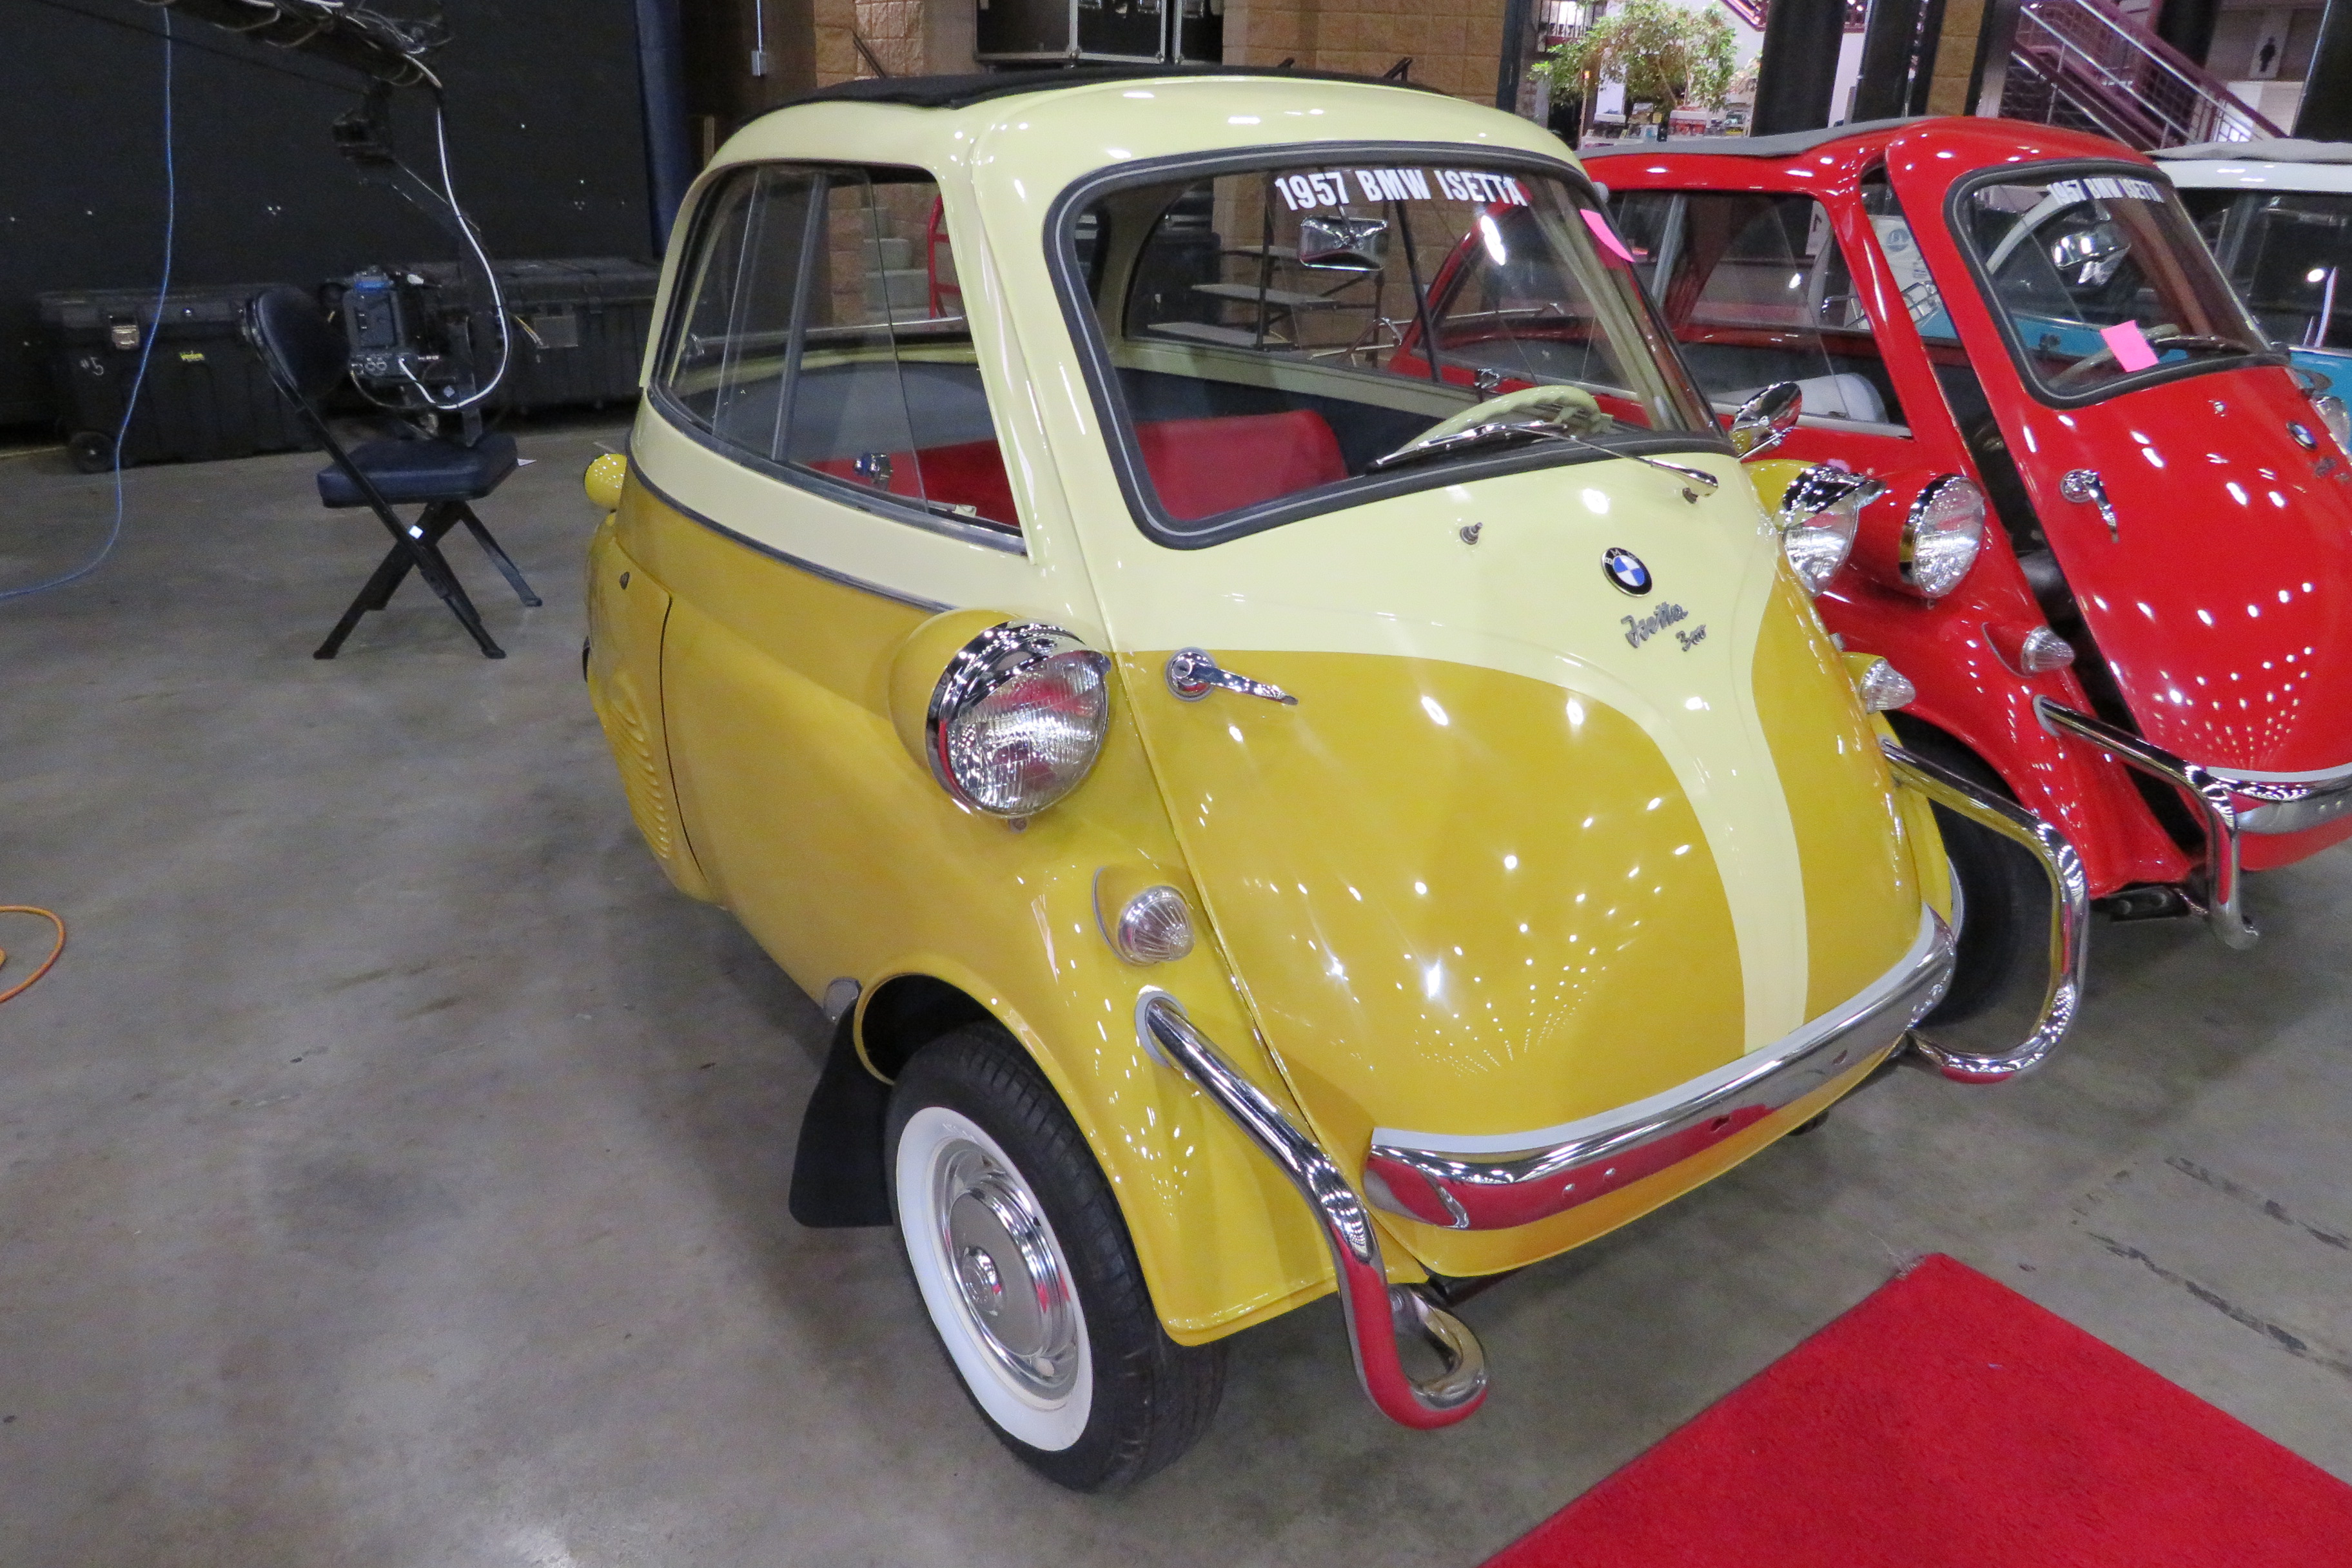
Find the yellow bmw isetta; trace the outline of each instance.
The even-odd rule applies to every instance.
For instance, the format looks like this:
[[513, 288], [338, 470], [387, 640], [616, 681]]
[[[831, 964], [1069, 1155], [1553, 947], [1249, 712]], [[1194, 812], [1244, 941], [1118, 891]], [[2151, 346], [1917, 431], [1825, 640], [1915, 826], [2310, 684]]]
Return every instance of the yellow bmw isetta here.
[[[1198, 1439], [1221, 1391], [1223, 1338], [1337, 1289], [1363, 1388], [1391, 1418], [1428, 1428], [1469, 1415], [1487, 1388], [1482, 1348], [1452, 1307], [1474, 1286], [1618, 1227], [1806, 1124], [1904, 1046], [1950, 973], [1950, 898], [1930, 797], [2027, 842], [2056, 887], [2048, 997], [2032, 1037], [1998, 1055], [1918, 1045], [1951, 1078], [1994, 1082], [2042, 1060], [2074, 1014], [2084, 900], [2070, 851], [2030, 817], [1898, 752], [1868, 709], [1902, 699], [1895, 671], [1848, 668], [1790, 563], [1843, 550], [1864, 482], [1822, 469], [1768, 516], [1735, 461], [1794, 419], [1786, 398], [1717, 428], [1575, 162], [1534, 125], [1426, 91], [1291, 73], [1081, 71], [851, 83], [771, 113], [732, 138], [693, 190], [671, 247], [630, 452], [595, 468], [587, 678], [637, 826], [677, 888], [728, 907], [838, 1027], [797, 1147], [792, 1210], [805, 1224], [897, 1224], [927, 1313], [974, 1405], [1016, 1456], [1062, 1485], [1098, 1490], [1150, 1474]], [[1467, 236], [1479, 243], [1441, 297], [1431, 279]]]

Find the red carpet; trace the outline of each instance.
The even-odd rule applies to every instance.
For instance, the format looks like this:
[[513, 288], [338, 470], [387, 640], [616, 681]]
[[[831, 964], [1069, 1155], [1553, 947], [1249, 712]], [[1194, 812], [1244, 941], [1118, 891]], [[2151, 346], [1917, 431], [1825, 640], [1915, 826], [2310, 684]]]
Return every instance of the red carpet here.
[[1487, 1568], [2342, 1568], [2352, 1563], [2352, 1488], [2026, 1299], [1948, 1258], [1935, 1255], [1900, 1277], [1493, 1560]]

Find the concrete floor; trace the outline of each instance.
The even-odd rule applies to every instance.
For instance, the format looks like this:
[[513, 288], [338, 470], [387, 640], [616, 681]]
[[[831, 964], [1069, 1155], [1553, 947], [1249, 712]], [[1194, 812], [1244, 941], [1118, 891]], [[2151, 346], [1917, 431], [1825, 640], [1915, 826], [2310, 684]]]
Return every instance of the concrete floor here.
[[[593, 520], [576, 483], [604, 427], [525, 433], [526, 468], [483, 510], [550, 603], [522, 612], [462, 538], [451, 552], [512, 658], [486, 662], [415, 584], [330, 664], [307, 657], [383, 546], [365, 519], [317, 508], [304, 456], [131, 472], [121, 552], [83, 584], [0, 610], [0, 899], [64, 912], [73, 942], [51, 976], [0, 1012], [0, 1562], [13, 1568], [858, 1564], [1475, 1563], [1760, 1369], [1924, 1251], [1955, 1253], [2343, 1477], [2352, 1479], [2351, 853], [2258, 880], [2264, 943], [2236, 956], [2187, 925], [2100, 929], [2086, 1021], [2062, 1058], [2027, 1083], [1971, 1091], [1903, 1072], [1691, 1198], [1470, 1304], [1497, 1376], [1488, 1408], [1465, 1426], [1422, 1436], [1383, 1424], [1358, 1395], [1330, 1301], [1238, 1338], [1227, 1402], [1201, 1450], [1124, 1500], [1076, 1499], [1030, 1479], [982, 1432], [934, 1349], [888, 1233], [800, 1230], [783, 1205], [793, 1138], [824, 1037], [815, 1010], [725, 916], [671, 893], [632, 830], [578, 675], [580, 559]], [[49, 454], [0, 461], [0, 584], [69, 565], [102, 534], [110, 489]], [[40, 928], [16, 921], [0, 943], [37, 953]]]

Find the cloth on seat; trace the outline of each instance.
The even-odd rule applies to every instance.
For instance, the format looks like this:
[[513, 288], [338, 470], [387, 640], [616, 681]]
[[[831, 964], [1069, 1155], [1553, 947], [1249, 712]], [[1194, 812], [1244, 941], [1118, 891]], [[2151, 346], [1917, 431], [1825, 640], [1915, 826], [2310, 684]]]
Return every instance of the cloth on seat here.
[[[350, 451], [351, 461], [374, 484], [385, 500], [394, 504], [487, 497], [517, 466], [517, 446], [511, 435], [492, 432], [470, 448], [452, 441], [384, 439], [363, 444]], [[339, 467], [320, 468], [316, 479], [322, 503], [330, 509], [366, 506], [366, 498]]]
[[1162, 508], [1173, 518], [1190, 522], [1346, 479], [1347, 467], [1336, 437], [1324, 416], [1310, 408], [1279, 413], [1155, 421], [1135, 426], [1139, 447]]

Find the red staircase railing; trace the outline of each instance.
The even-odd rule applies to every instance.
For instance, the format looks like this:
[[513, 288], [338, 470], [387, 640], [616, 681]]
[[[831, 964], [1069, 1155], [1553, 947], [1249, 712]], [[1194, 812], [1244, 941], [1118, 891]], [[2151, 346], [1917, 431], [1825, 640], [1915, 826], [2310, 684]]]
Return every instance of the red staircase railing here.
[[2107, 0], [2025, 0], [2020, 7], [1999, 110], [2004, 117], [2095, 132], [2142, 150], [2216, 141], [2242, 141], [2286, 134], [2233, 95], [2221, 80], [2149, 32]]

